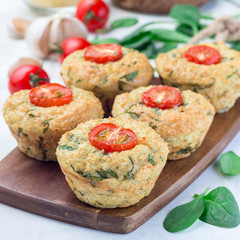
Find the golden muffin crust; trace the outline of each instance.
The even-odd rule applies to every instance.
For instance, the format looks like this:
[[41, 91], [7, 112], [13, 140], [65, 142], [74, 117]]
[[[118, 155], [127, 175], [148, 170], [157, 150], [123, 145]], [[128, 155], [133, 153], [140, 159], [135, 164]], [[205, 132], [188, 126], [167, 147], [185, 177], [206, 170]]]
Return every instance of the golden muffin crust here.
[[150, 63], [145, 54], [143, 54], [135, 50], [122, 47], [123, 56], [120, 60], [113, 62], [108, 62], [105, 64], [99, 64], [94, 62], [88, 61], [84, 59], [84, 50], [75, 51], [75, 52], [66, 57], [61, 66], [61, 75], [66, 85], [69, 86], [73, 85], [73, 86], [94, 92], [94, 93], [99, 99], [106, 98], [114, 98], [118, 94], [122, 92], [128, 92], [135, 88], [142, 86], [146, 86], [152, 81], [153, 75], [153, 69]]
[[201, 95], [193, 92], [189, 90], [181, 92], [183, 98], [183, 102], [182, 106], [164, 110], [157, 108], [153, 108], [146, 106], [142, 103], [142, 93], [150, 89], [155, 86], [149, 86], [147, 87], [141, 87], [132, 91], [129, 93], [124, 93], [116, 97], [113, 107], [112, 113], [113, 117], [123, 119], [121, 120], [127, 121], [133, 119], [145, 122], [159, 134], [168, 144], [169, 152], [168, 159], [175, 160], [189, 156], [191, 152], [195, 151], [201, 144], [213, 120], [215, 112], [213, 106]]
[[221, 63], [209, 65], [204, 65], [188, 62], [184, 57], [184, 52], [194, 45], [187, 45], [180, 49], [175, 49], [166, 53], [159, 54], [156, 60], [156, 69], [165, 84], [177, 87], [183, 90], [189, 89], [205, 96], [213, 105], [217, 112], [224, 112], [228, 110], [233, 106], [239, 95], [240, 91], [240, 71], [237, 70], [240, 63], [240, 52], [230, 49], [222, 42], [215, 43], [205, 43], [200, 45], [206, 45], [214, 48], [218, 50], [222, 56]]
[[60, 138], [62, 134], [76, 127], [80, 123], [91, 119], [102, 118], [103, 116], [103, 110], [100, 101], [95, 97], [93, 93], [80, 89], [72, 87], [73, 99], [70, 103], [62, 106], [46, 107], [40, 107], [32, 104], [29, 99], [29, 94], [30, 90], [23, 90], [15, 93], [7, 99], [4, 105], [3, 113], [6, 123], [7, 123], [12, 134], [18, 142], [18, 146], [21, 151], [27, 155], [35, 159], [47, 161], [52, 160], [56, 160], [55, 152]]
[[[135, 121], [130, 121], [126, 122], [118, 119], [109, 118], [100, 120], [91, 120], [80, 124], [73, 130], [64, 134], [61, 139], [56, 152], [58, 161], [69, 185], [79, 199], [84, 202], [97, 207], [104, 208], [126, 207], [135, 204], [150, 193], [156, 181], [166, 162], [168, 151], [167, 145], [156, 132], [144, 123]], [[93, 128], [102, 123], [113, 123], [118, 126], [133, 130], [137, 136], [138, 144], [132, 149], [120, 152], [115, 152], [105, 153], [104, 150], [100, 150], [91, 145], [88, 138], [88, 134]]]

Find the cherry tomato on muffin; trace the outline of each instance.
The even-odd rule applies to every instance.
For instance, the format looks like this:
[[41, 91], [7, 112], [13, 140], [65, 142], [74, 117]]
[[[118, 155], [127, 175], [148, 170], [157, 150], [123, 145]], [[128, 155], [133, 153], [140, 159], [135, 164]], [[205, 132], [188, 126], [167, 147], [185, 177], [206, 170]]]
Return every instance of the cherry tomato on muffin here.
[[177, 106], [181, 106], [183, 102], [182, 96], [179, 90], [169, 86], [157, 86], [152, 88], [147, 91], [142, 93], [142, 100], [143, 104], [149, 107], [155, 108], [166, 109], [170, 109]]
[[111, 152], [119, 152], [127, 150], [134, 148], [137, 144], [137, 136], [132, 130], [123, 128], [111, 123], [103, 123], [93, 128], [89, 133], [89, 140], [91, 144], [95, 147], [100, 150], [104, 150], [106, 153]]
[[81, 50], [91, 45], [91, 43], [86, 40], [86, 39], [78, 37], [71, 37], [69, 38], [68, 38], [64, 41], [63, 42], [59, 48], [60, 49], [57, 49], [60, 54], [58, 60], [61, 64], [65, 57], [77, 50]]
[[89, 31], [93, 32], [104, 27], [108, 19], [109, 15], [109, 8], [107, 4], [101, 0], [83, 0], [81, 1], [80, 1], [77, 7], [76, 16], [79, 19], [85, 24], [88, 30]]
[[21, 90], [28, 89], [48, 83], [49, 83], [49, 77], [47, 74], [41, 67], [33, 65], [23, 65], [15, 70], [10, 76], [8, 84], [8, 87], [11, 94]]
[[122, 58], [123, 54], [122, 55], [122, 50], [121, 45], [117, 44], [97, 44], [99, 45], [94, 45], [87, 47], [84, 53], [84, 56], [85, 60], [88, 60], [92, 62], [101, 63], [113, 62], [118, 60]]
[[59, 84], [55, 83], [50, 83], [32, 89], [29, 94], [29, 98], [31, 103], [37, 106], [44, 107], [61, 106], [70, 103], [72, 100], [72, 91], [68, 88]]
[[199, 45], [190, 48], [184, 53], [184, 57], [190, 62], [194, 62], [194, 63], [207, 65], [216, 64], [220, 62], [221, 60], [221, 56], [220, 52], [216, 49], [208, 46], [203, 45]]

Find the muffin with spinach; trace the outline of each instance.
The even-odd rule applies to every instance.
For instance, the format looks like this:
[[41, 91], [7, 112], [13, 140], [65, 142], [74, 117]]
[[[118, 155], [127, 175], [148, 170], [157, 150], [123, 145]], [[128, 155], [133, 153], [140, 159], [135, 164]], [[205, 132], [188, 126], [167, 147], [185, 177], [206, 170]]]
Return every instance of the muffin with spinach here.
[[240, 59], [240, 52], [230, 49], [222, 42], [215, 43], [205, 43], [201, 45], [187, 45], [184, 47], [179, 49], [175, 49], [166, 53], [160, 53], [156, 59], [156, 68], [164, 84], [180, 88], [182, 90], [188, 89], [201, 94], [212, 103], [216, 111], [221, 113], [227, 111], [235, 104], [240, 92], [240, 73], [239, 69]]
[[[91, 92], [73, 87], [69, 88], [56, 84], [47, 84], [30, 90], [23, 90], [15, 93], [7, 99], [4, 105], [3, 112], [4, 117], [14, 138], [17, 140], [19, 149], [28, 156], [39, 160], [48, 161], [52, 160], [56, 162], [56, 148], [61, 137], [65, 132], [73, 129], [80, 123], [92, 119], [103, 118], [103, 110], [100, 101]], [[32, 93], [37, 93], [34, 99]], [[66, 92], [69, 95], [65, 95]], [[71, 101], [65, 101], [69, 99]]]
[[135, 204], [150, 193], [167, 160], [168, 150], [167, 145], [159, 135], [145, 123], [134, 121], [125, 121], [117, 119], [110, 118], [99, 120], [91, 120], [80, 124], [73, 130], [64, 134], [60, 141], [56, 152], [58, 161], [67, 181], [69, 185], [76, 195], [78, 199], [93, 206], [101, 208], [107, 208], [126, 207]]
[[146, 122], [154, 130], [168, 143], [169, 151], [168, 159], [173, 160], [177, 160], [188, 156], [200, 146], [212, 122], [215, 113], [214, 108], [209, 101], [208, 101], [200, 94], [195, 93], [189, 90], [183, 91], [179, 91], [178, 89], [168, 86], [163, 86], [155, 86], [141, 87], [134, 90], [129, 93], [124, 93], [116, 97], [114, 103], [112, 113], [113, 117], [118, 118], [127, 122], [133, 119], [136, 121]]
[[114, 97], [118, 94], [131, 91], [131, 90], [140, 86], [146, 86], [151, 83], [153, 76], [153, 69], [145, 54], [143, 54], [135, 50], [126, 48], [116, 44], [102, 44], [98, 45], [90, 46], [82, 50], [76, 51], [65, 58], [61, 66], [61, 75], [64, 81], [67, 86], [73, 86], [94, 92], [95, 95], [102, 101], [103, 105], [109, 107], [112, 103]]

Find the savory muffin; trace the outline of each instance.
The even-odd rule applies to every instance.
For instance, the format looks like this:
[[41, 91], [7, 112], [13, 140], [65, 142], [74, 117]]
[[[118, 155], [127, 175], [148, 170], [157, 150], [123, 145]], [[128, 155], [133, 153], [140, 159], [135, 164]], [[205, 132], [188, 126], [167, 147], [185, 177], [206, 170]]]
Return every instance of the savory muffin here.
[[106, 208], [126, 207], [136, 203], [149, 194], [153, 187], [166, 162], [168, 151], [167, 145], [156, 132], [144, 123], [135, 121], [124, 121], [117, 119], [110, 118], [99, 120], [91, 120], [80, 124], [73, 130], [65, 133], [62, 137], [60, 141], [56, 152], [58, 161], [69, 185], [79, 199], [84, 202], [97, 207]]
[[[67, 104], [60, 106], [42, 107], [31, 103], [29, 95], [30, 95], [30, 90], [23, 90], [15, 93], [6, 100], [3, 110], [3, 114], [6, 122], [7, 123], [12, 134], [15, 138], [17, 140], [20, 151], [33, 158], [46, 161], [52, 160], [56, 160], [55, 152], [60, 138], [62, 134], [76, 127], [80, 123], [91, 119], [102, 118], [103, 116], [103, 110], [100, 101], [95, 97], [93, 93], [80, 89], [72, 87], [71, 92], [68, 88], [61, 86], [67, 89], [72, 93], [72, 100]], [[53, 100], [58, 100], [61, 98], [56, 98]], [[56, 84], [51, 84], [54, 85], [62, 85]]]
[[[230, 109], [234, 104], [240, 93], [240, 72], [238, 69], [240, 62], [240, 52], [230, 49], [222, 42], [216, 43], [205, 43], [202, 45], [187, 45], [180, 49], [175, 49], [166, 53], [159, 54], [156, 60], [156, 68], [160, 76], [165, 84], [177, 87], [183, 90], [189, 89], [205, 96], [213, 105], [217, 112], [224, 112]], [[193, 49], [196, 48], [201, 49], [206, 51], [206, 47], [208, 47], [206, 56], [198, 50], [198, 61], [188, 57], [188, 53]], [[212, 56], [211, 60], [218, 59], [217, 62], [200, 61], [209, 54], [209, 49]], [[195, 50], [196, 55], [196, 49]]]
[[[153, 75], [153, 70], [151, 65], [145, 54], [144, 54], [132, 49], [128, 49], [117, 44], [102, 44], [88, 47], [83, 50], [76, 51], [65, 58], [61, 66], [61, 75], [64, 81], [67, 86], [73, 86], [94, 92], [97, 97], [101, 99], [103, 105], [107, 104], [112, 101], [115, 96], [120, 93], [129, 91], [140, 86], [147, 86], [152, 81]], [[93, 54], [92, 52], [93, 57], [89, 56], [92, 48], [97, 49]], [[105, 55], [107, 51], [107, 55]]]
[[[145, 122], [161, 136], [168, 144], [169, 152], [168, 159], [175, 160], [186, 157], [200, 146], [213, 120], [215, 112], [213, 106], [201, 95], [188, 90], [180, 92], [176, 89], [168, 86], [150, 86], [146, 87], [141, 87], [132, 91], [129, 93], [124, 93], [116, 97], [114, 103], [112, 113], [113, 117], [122, 119], [126, 122], [132, 119]], [[169, 94], [169, 97], [176, 95], [178, 102], [174, 98], [167, 101], [164, 100], [164, 94]], [[156, 100], [155, 105], [151, 105], [150, 99], [145, 96], [153, 96]], [[160, 105], [165, 102], [168, 105]], [[174, 103], [172, 106], [170, 100]], [[165, 89], [164, 91], [160, 89]]]

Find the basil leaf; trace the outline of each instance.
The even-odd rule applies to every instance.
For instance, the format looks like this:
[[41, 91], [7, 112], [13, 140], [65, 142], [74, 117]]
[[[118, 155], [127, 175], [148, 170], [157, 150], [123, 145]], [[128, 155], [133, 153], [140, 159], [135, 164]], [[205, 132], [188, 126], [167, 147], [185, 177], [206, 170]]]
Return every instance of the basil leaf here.
[[240, 173], [240, 157], [233, 152], [232, 151], [228, 151], [230, 152], [225, 153], [220, 156], [220, 167], [222, 172], [227, 175], [232, 176], [239, 175]]
[[202, 221], [210, 224], [216, 226], [228, 228], [232, 228], [238, 226], [240, 222], [240, 217], [239, 208], [237, 203], [232, 193], [225, 187], [218, 187], [212, 191], [204, 197], [205, 205], [205, 209], [201, 216], [200, 215], [200, 220]]
[[180, 24], [185, 24], [191, 27], [194, 33], [194, 36], [198, 31], [198, 26], [201, 16], [200, 12], [197, 8], [192, 5], [182, 4], [176, 4], [171, 10], [169, 14], [172, 18], [176, 19]]
[[179, 206], [175, 208], [171, 211], [170, 212], [165, 219], [163, 225], [166, 230], [170, 232], [176, 232], [181, 231], [189, 227], [201, 216], [203, 212], [205, 207], [204, 202], [204, 197], [205, 193], [210, 189], [206, 189], [203, 193], [196, 198], [190, 202]]
[[115, 29], [125, 27], [133, 26], [137, 24], [138, 22], [139, 21], [135, 18], [125, 18], [121, 19], [118, 19], [112, 22], [110, 26], [111, 29]]
[[170, 30], [166, 29], [156, 28], [157, 29], [152, 29], [149, 31], [153, 34], [152, 35], [153, 40], [160, 41], [169, 41], [176, 42], [187, 43], [190, 39], [190, 37], [180, 32], [178, 32], [174, 30]]

